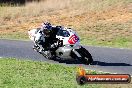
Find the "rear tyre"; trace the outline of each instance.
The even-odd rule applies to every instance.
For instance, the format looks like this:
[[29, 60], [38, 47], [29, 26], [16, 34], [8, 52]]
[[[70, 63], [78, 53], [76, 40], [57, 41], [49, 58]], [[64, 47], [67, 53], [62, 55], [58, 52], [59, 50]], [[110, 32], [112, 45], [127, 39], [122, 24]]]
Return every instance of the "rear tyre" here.
[[52, 60], [55, 58], [51, 53], [50, 51], [44, 51], [40, 53], [47, 59]]
[[50, 51], [46, 51], [42, 50], [42, 52], [40, 52], [40, 48], [38, 47], [33, 47], [33, 51], [34, 50], [45, 57], [47, 59], [51, 60], [55, 60], [56, 56], [55, 54]]
[[39, 49], [39, 47], [33, 46], [33, 50], [37, 52], [39, 52], [40, 47]]

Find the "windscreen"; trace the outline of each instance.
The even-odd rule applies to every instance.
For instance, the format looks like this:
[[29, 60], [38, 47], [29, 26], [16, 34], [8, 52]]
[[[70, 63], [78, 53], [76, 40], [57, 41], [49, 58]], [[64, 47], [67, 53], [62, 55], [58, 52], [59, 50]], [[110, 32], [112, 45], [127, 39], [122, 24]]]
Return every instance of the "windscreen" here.
[[59, 30], [57, 34], [58, 36], [69, 37], [70, 35], [68, 31], [66, 30]]

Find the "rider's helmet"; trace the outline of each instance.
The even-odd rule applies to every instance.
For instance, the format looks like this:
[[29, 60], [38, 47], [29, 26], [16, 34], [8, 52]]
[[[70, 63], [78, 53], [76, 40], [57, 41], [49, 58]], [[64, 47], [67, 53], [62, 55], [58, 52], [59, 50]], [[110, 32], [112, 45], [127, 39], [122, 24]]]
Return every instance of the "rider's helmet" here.
[[41, 30], [45, 35], [46, 36], [48, 37], [48, 35], [49, 37], [52, 30], [52, 25], [48, 22], [44, 22], [46, 23], [42, 23], [41, 26], [42, 26]]

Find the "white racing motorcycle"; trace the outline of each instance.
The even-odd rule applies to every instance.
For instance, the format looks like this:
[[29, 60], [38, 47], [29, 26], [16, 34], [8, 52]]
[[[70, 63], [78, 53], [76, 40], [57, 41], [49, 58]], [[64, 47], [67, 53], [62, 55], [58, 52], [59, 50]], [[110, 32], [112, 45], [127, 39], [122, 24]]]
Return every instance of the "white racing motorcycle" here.
[[[58, 32], [56, 36], [56, 39], [57, 37], [60, 41], [58, 44], [59, 47], [55, 50], [55, 55], [56, 53], [55, 57], [63, 60], [74, 59], [76, 59], [84, 63], [85, 64], [91, 64], [93, 61], [93, 59], [91, 55], [84, 47], [80, 45], [80, 40], [75, 31], [74, 32], [71, 28], [67, 28], [65, 27], [60, 30]], [[34, 43], [34, 35], [37, 33], [35, 32], [39, 29], [33, 29], [29, 31], [28, 30], [29, 37]], [[41, 53], [44, 57], [48, 59], [50, 55], [51, 56], [53, 55], [50, 53], [45, 54], [47, 53]], [[39, 51], [38, 49], [37, 51]]]

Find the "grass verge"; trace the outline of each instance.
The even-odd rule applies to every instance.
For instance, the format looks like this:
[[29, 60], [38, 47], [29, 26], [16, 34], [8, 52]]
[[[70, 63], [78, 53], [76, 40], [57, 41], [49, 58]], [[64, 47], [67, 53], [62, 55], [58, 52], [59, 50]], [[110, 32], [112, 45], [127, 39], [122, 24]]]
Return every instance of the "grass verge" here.
[[[20, 60], [13, 58], [0, 58], [0, 88], [112, 88], [131, 88], [132, 86], [132, 82], [129, 84], [86, 84], [81, 86], [76, 83], [76, 75], [77, 67], [73, 66], [69, 66], [56, 64], [44, 62], [26, 60]], [[104, 74], [104, 73], [96, 72], [97, 71], [86, 70], [87, 73], [92, 74]], [[110, 74], [108, 73], [106, 73], [106, 74]]]
[[86, 85], [82, 86], [79, 86], [76, 82], [75, 78], [76, 76], [76, 72], [77, 68], [75, 67], [70, 67], [62, 65], [47, 63], [45, 62], [29, 61], [20, 60], [12, 58], [1, 58], [0, 61], [0, 87], [3, 88], [100, 88], [100, 86], [95, 84]]

